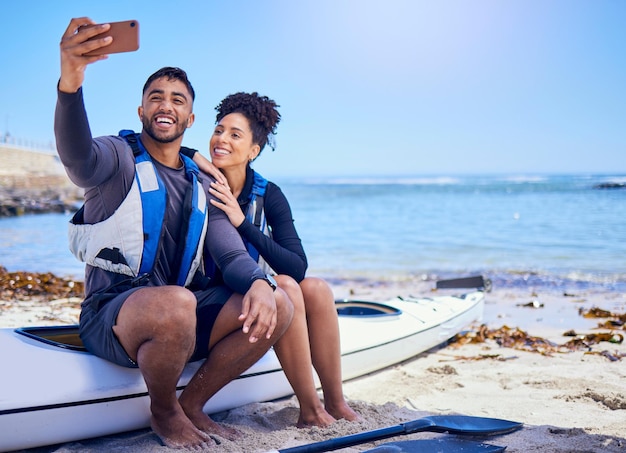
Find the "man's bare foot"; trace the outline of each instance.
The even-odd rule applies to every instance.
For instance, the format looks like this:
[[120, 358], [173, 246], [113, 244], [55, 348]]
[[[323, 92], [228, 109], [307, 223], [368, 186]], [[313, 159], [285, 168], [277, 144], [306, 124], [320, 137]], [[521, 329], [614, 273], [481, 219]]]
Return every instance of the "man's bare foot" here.
[[167, 415], [161, 414], [158, 416], [152, 415], [151, 422], [151, 426], [156, 435], [160, 438], [164, 445], [170, 448], [180, 448], [193, 449], [205, 447], [214, 443], [210, 436], [195, 427], [193, 423], [185, 415], [181, 408]]
[[325, 408], [331, 415], [337, 419], [344, 419], [350, 421], [362, 421], [361, 416], [356, 412], [343, 400], [339, 403], [335, 405], [331, 405], [330, 403], [326, 404]]
[[326, 427], [330, 425], [337, 420], [331, 415], [322, 407], [321, 407], [306, 411], [301, 408], [299, 418], [296, 426], [299, 428], [312, 427], [310, 426]]
[[201, 411], [199, 413], [187, 414], [187, 415], [195, 427], [207, 435], [216, 435], [231, 441], [235, 441], [241, 438], [241, 432], [233, 428], [221, 425], [211, 419], [208, 415]]

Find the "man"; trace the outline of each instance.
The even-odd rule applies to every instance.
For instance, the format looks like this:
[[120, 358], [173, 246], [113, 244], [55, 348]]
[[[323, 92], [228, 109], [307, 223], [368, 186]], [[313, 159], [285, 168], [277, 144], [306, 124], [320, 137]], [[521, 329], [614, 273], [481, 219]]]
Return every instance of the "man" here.
[[[85, 205], [74, 218], [70, 230], [70, 248], [86, 264], [85, 286], [86, 298], [82, 305], [80, 328], [82, 341], [92, 353], [123, 366], [139, 367], [151, 398], [152, 428], [167, 446], [193, 448], [210, 441], [209, 433], [230, 437], [233, 433], [218, 425], [202, 412], [203, 406], [217, 391], [252, 365], [270, 348], [288, 327], [293, 311], [290, 301], [252, 261], [226, 216], [205, 201], [211, 178], [196, 175], [193, 162], [179, 153], [184, 132], [194, 121], [193, 107], [194, 91], [184, 72], [177, 68], [164, 68], [152, 75], [145, 84], [138, 113], [143, 126], [141, 134], [126, 132], [120, 135], [92, 138], [83, 102], [82, 85], [86, 66], [107, 57], [83, 55], [111, 43], [111, 37], [87, 40], [109, 29], [109, 24], [80, 28], [95, 23], [87, 18], [72, 19], [61, 40], [61, 73], [55, 117], [55, 131], [59, 155], [73, 183], [85, 189]], [[193, 292], [185, 288], [195, 275], [203, 248], [211, 254], [224, 276], [225, 286], [215, 286]], [[186, 362], [207, 358], [180, 396], [176, 398], [176, 386]]]

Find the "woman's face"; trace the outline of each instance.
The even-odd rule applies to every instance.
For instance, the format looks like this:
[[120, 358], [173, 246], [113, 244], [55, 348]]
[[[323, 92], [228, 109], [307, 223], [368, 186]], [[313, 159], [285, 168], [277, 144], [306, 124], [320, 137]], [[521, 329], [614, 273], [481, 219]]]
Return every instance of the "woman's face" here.
[[223, 117], [221, 121], [218, 123], [210, 140], [210, 154], [213, 164], [219, 169], [245, 167], [247, 163], [256, 157], [260, 150], [259, 145], [253, 143], [253, 135], [247, 119], [243, 114], [237, 113], [232, 113]]

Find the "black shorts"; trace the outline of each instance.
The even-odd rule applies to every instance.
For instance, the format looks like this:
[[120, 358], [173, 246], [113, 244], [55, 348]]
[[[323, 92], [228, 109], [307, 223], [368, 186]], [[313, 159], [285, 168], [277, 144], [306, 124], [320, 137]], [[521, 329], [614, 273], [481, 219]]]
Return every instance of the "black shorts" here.
[[[123, 304], [129, 296], [143, 287], [136, 287], [118, 294], [111, 294], [99, 303], [95, 303], [89, 299], [83, 301], [80, 319], [80, 337], [87, 350], [100, 357], [122, 366], [134, 368], [138, 366], [128, 355], [116, 337], [112, 328], [116, 323], [118, 314]], [[208, 344], [212, 328], [221, 309], [232, 294], [232, 290], [224, 286], [217, 286], [194, 292], [197, 300], [196, 314], [197, 318], [196, 339], [196, 347], [190, 361], [199, 360], [208, 357]]]

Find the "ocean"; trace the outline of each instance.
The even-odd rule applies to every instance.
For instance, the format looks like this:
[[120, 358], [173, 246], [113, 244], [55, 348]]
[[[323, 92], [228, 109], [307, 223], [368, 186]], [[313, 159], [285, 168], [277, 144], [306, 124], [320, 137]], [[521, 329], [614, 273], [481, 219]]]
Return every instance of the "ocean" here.
[[[299, 180], [276, 180], [290, 201], [295, 221], [309, 259], [309, 274], [332, 279], [358, 279], [377, 280], [421, 278], [430, 279], [483, 274], [499, 285], [578, 288], [597, 287], [626, 292], [626, 189], [598, 189], [597, 184], [626, 182], [625, 175], [536, 175], [532, 176], [451, 176], [334, 178]], [[59, 275], [82, 278], [84, 268], [67, 250], [67, 223], [72, 214], [43, 214], [0, 219], [0, 264], [10, 271], [52, 272]]]

